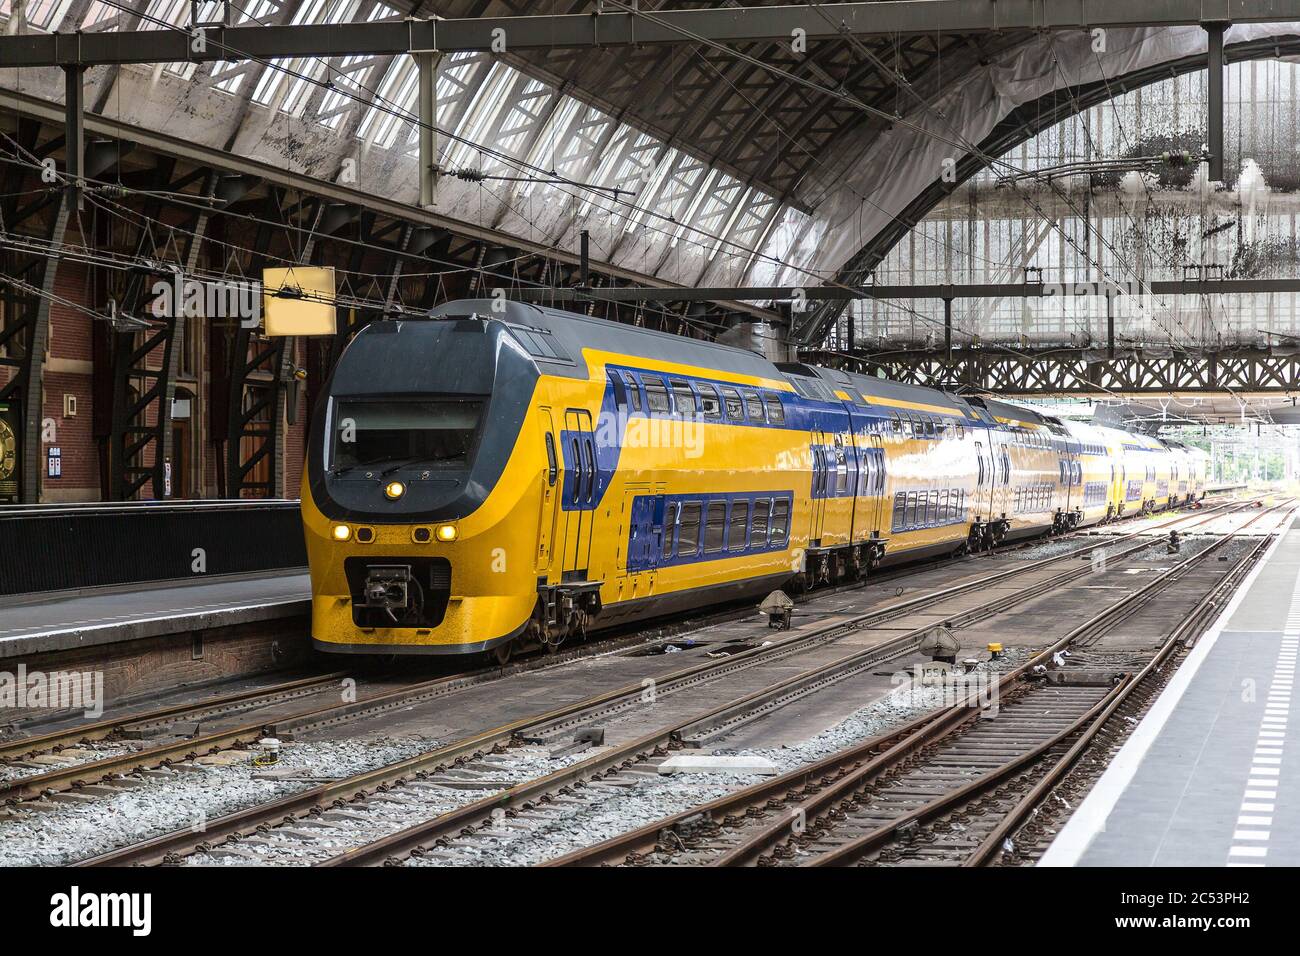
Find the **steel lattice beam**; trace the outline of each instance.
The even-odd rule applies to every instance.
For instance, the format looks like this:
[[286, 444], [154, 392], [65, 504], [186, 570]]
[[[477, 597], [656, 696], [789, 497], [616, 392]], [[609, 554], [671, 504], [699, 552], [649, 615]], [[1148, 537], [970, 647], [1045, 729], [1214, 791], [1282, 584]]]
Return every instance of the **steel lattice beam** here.
[[1214, 23], [1281, 22], [1300, 19], [1300, 0], [1147, 0], [1139, 5], [1128, 0], [1000, 0], [997, 4], [952, 0], [888, 0], [825, 5], [826, 18], [804, 5], [664, 10], [648, 15], [614, 12], [591, 14], [532, 15], [366, 23], [207, 27], [200, 43], [186, 31], [140, 31], [11, 36], [0, 38], [0, 67], [215, 61], [282, 57], [370, 55], [421, 52], [500, 51], [547, 50], [559, 47], [616, 47], [689, 42], [688, 34], [723, 43], [786, 40], [802, 29], [809, 40], [837, 39], [849, 32], [857, 36], [948, 33], [977, 34], [1024, 30], [1080, 30], [1101, 27], [1167, 27]]
[[1036, 351], [1013, 351], [991, 348], [953, 348], [950, 360], [939, 350], [855, 350], [847, 355], [814, 350], [801, 354], [805, 359], [882, 375], [892, 380], [933, 387], [991, 392], [1008, 396], [1153, 395], [1181, 392], [1290, 393], [1300, 384], [1300, 354], [1246, 348], [1204, 352], [1161, 350], [1133, 350], [1109, 360], [1101, 350], [1047, 349]]

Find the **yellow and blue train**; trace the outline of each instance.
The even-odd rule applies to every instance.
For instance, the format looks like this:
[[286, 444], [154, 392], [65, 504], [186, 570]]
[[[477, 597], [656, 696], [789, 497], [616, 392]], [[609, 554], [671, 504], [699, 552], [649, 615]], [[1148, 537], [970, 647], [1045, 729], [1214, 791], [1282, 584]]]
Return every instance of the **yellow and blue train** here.
[[807, 364], [775, 364], [754, 353], [531, 305], [473, 300], [445, 303], [424, 320], [379, 321], [358, 334], [340, 357], [314, 421], [301, 497], [313, 587], [313, 639], [318, 650], [359, 654], [492, 653], [504, 661], [513, 647], [535, 643], [550, 647], [601, 627], [858, 576], [882, 564], [988, 546], [1195, 501], [1204, 495], [1207, 460], [1202, 451], [1119, 429], [1067, 421], [992, 399], [968, 397]]

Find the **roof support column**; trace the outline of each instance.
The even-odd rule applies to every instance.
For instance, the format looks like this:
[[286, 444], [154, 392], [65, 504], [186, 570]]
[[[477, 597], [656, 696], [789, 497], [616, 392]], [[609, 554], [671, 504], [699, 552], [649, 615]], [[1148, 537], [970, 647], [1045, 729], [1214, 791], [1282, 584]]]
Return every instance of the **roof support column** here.
[[945, 345], [946, 359], [947, 363], [951, 368], [952, 360], [952, 304], [953, 300], [950, 296], [943, 299], [944, 305], [944, 325]]
[[69, 199], [74, 201], [77, 211], [83, 208], [82, 189], [83, 185], [85, 148], [84, 123], [84, 82], [85, 66], [79, 65], [64, 66], [65, 78], [65, 108], [66, 112], [65, 161]]
[[1209, 180], [1214, 181], [1224, 181], [1224, 141], [1223, 124], [1224, 102], [1224, 61], [1223, 44], [1225, 24], [1217, 23], [1205, 25], [1208, 41], [1208, 114], [1207, 121], [1209, 161]]
[[437, 172], [437, 148], [436, 133], [437, 111], [436, 95], [437, 87], [437, 65], [442, 55], [435, 52], [421, 52], [415, 55], [419, 75], [418, 80], [419, 119], [420, 125], [418, 142], [419, 180], [419, 205], [424, 208], [433, 207]]
[[[22, 394], [24, 423], [21, 491], [23, 503], [30, 504], [40, 502], [42, 467], [41, 459], [44, 406], [44, 368], [48, 344], [52, 301], [59, 257], [45, 262], [41, 276], [41, 287], [34, 320], [27, 334], [25, 359], [28, 366]], [[66, 196], [58, 200], [53, 212], [49, 233], [49, 247], [55, 251], [62, 247], [69, 218], [70, 202]]]

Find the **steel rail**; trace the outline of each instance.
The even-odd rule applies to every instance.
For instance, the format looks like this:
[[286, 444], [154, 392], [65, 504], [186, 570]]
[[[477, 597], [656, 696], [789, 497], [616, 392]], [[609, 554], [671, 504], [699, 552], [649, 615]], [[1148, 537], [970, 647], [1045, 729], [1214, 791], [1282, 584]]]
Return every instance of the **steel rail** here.
[[[516, 807], [580, 780], [589, 779], [613, 767], [625, 765], [681, 739], [696, 727], [734, 724], [740, 711], [757, 710], [764, 713], [771, 698], [782, 693], [794, 694], [817, 689], [844, 676], [850, 667], [859, 669], [911, 650], [929, 627], [923, 627], [852, 655], [808, 669], [770, 688], [737, 698], [714, 708], [704, 715], [694, 716], [549, 775], [542, 776], [386, 836], [343, 853], [317, 865], [332, 866], [377, 865], [414, 852], [462, 831], [494, 811]], [[930, 716], [909, 723], [883, 737], [893, 742], [918, 732], [925, 737]], [[1036, 595], [1054, 584], [1065, 583], [1088, 570], [1081, 569], [1038, 582], [1026, 589]], [[1006, 609], [1018, 603], [1017, 596], [996, 599], [963, 614], [974, 615], [992, 608]], [[1146, 549], [1152, 542], [1142, 542], [1127, 550], [1127, 554]], [[870, 743], [879, 747], [879, 738]]]
[[[1109, 716], [1126, 698], [1139, 679], [1129, 673], [1105, 699], [1050, 740], [1027, 750], [996, 768], [981, 775], [965, 785], [942, 795], [908, 812], [873, 831], [852, 839], [831, 851], [804, 862], [800, 866], [837, 866], [848, 865], [892, 839], [902, 827], [929, 819], [965, 802], [974, 795], [987, 790], [1015, 771], [1040, 757], [1053, 747], [1096, 722], [1101, 715]], [[1162, 590], [1185, 569], [1200, 563], [1259, 519], [1282, 505], [1277, 505], [1267, 511], [1255, 514], [1239, 528], [1146, 585], [1130, 597], [1149, 593], [1158, 588]], [[1059, 642], [1034, 660], [1041, 661], [1070, 645]], [[1173, 647], [1172, 640], [1162, 645], [1161, 661]], [[1145, 678], [1154, 668], [1154, 660], [1139, 675]], [[1223, 578], [1210, 591], [1216, 594]], [[1027, 664], [1017, 677], [1029, 672]], [[1104, 613], [1098, 617], [1111, 617]]]
[[[250, 832], [268, 820], [301, 816], [322, 803], [352, 799], [376, 787], [403, 779], [406, 775], [462, 761], [508, 744], [521, 735], [560, 722], [597, 707], [639, 698], [645, 688], [638, 681], [535, 716], [516, 720], [428, 753], [239, 811], [208, 822], [203, 835], [184, 829], [92, 857], [78, 865], [119, 865], [130, 862], [158, 862], [170, 856], [212, 846], [212, 840]], [[1248, 505], [1234, 501], [1208, 514], [1178, 515], [1149, 528], [1085, 546], [926, 594], [898, 601], [846, 621], [838, 622], [724, 658], [692, 665], [662, 677], [656, 684], [661, 688], [713, 672], [731, 670], [756, 658], [783, 652], [790, 647], [860, 628], [866, 621], [887, 620], [937, 602], [1136, 538], [1149, 536], [1152, 531], [1195, 518], [1197, 525]], [[164, 759], [191, 754], [200, 746], [211, 749], [268, 733], [290, 724], [299, 728], [312, 714], [273, 724], [251, 725], [145, 752], [81, 765], [12, 781], [14, 792], [38, 794], [55, 780], [67, 785], [88, 779], [99, 779], [111, 772], [156, 765]], [[314, 723], [320, 723], [332, 714], [340, 719], [354, 717], [378, 701], [386, 709], [411, 701], [410, 688], [377, 698], [314, 712]], [[1129, 549], [1125, 554], [1148, 547], [1154, 538]], [[441, 685], [464, 678], [444, 678], [428, 683]], [[437, 692], [438, 687], [428, 687], [424, 696]], [[0, 800], [11, 794], [0, 789]], [[165, 755], [151, 764], [160, 751]]]
[[1244, 577], [1275, 538], [1271, 534], [1260, 539], [1234, 566], [1223, 578], [1172, 631], [1158, 652], [1137, 675], [1120, 696], [1084, 732], [1070, 748], [1016, 805], [961, 865], [965, 867], [986, 866], [1004, 845], [1004, 841], [1022, 825], [1030, 814], [1070, 770], [1133, 692], [1142, 686], [1181, 644], [1186, 650], [1207, 625], [1206, 618], [1218, 609], [1218, 602], [1225, 593], [1234, 593]]
[[105, 739], [133, 725], [147, 725], [194, 714], [239, 708], [261, 697], [275, 697], [286, 694], [296, 695], [347, 677], [351, 671], [334, 671], [265, 687], [232, 693], [208, 699], [115, 717], [58, 731], [0, 741], [0, 762], [47, 752], [71, 745]]
[[[875, 775], [901, 758], [944, 736], [975, 713], [966, 700], [955, 707], [922, 715], [897, 729], [802, 768], [663, 819], [595, 845], [567, 854], [543, 865], [569, 866], [611, 862], [654, 849], [661, 832], [681, 826], [701, 817], [710, 824], [720, 814], [735, 816], [758, 811], [780, 794], [815, 788], [822, 791], [800, 807], [807, 818], [847, 790], [855, 789], [862, 779]], [[1087, 631], [1090, 621], [1006, 676], [1000, 684], [1010, 686], [1012, 680], [1048, 658], [1062, 645]], [[1202, 559], [1226, 540], [1222, 539], [1146, 586], [1170, 583], [1195, 560]], [[1096, 621], [1109, 620], [1129, 607], [1142, 592], [1135, 592], [1098, 615]], [[741, 845], [726, 862], [740, 862], [745, 848]], [[779, 822], [778, 829], [783, 833], [788, 821]], [[1244, 528], [1266, 512], [1251, 517]]]

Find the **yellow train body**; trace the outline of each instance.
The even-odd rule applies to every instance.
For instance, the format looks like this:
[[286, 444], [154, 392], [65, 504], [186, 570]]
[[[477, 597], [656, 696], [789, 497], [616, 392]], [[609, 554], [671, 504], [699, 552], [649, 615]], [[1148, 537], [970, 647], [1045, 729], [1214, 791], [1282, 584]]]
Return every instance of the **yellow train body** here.
[[1132, 468], [1141, 467], [1140, 505], [1155, 508], [1199, 496], [1190, 452], [1179, 452], [1184, 474], [1161, 442], [1125, 432], [1066, 423], [1017, 407], [803, 365], [774, 365], [757, 355], [543, 309], [476, 301], [447, 304], [430, 321], [381, 323], [360, 333], [343, 355], [315, 421], [301, 496], [313, 592], [312, 634], [318, 649], [348, 653], [465, 653], [506, 648], [522, 640], [554, 644], [579, 634], [636, 620], [866, 573], [872, 566], [1102, 521], [1134, 506]]

